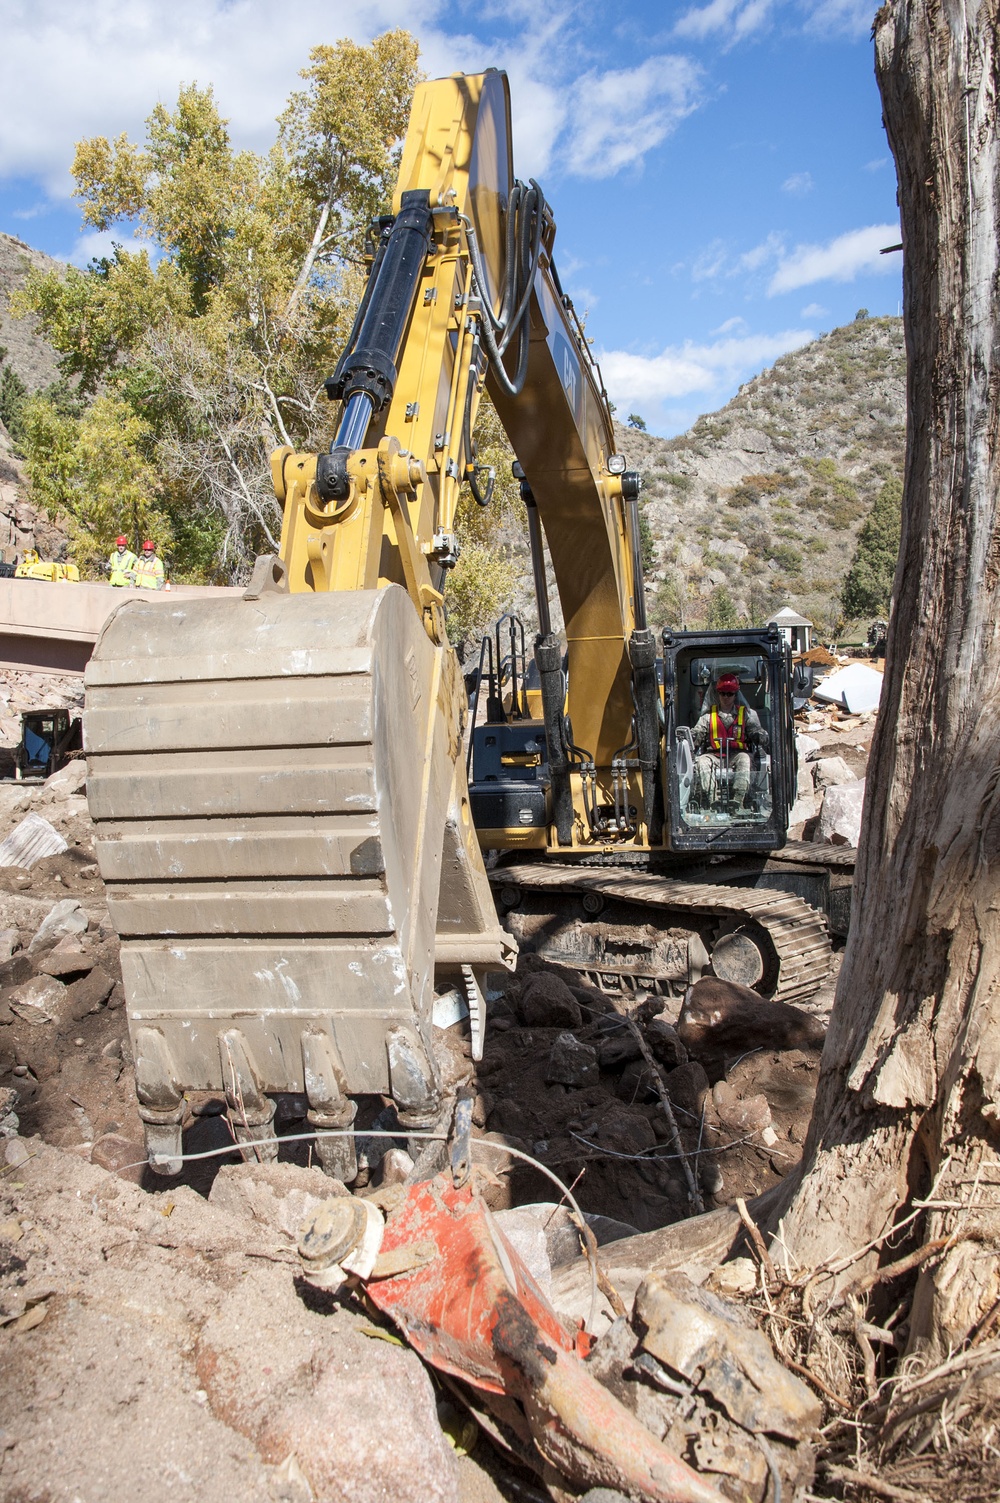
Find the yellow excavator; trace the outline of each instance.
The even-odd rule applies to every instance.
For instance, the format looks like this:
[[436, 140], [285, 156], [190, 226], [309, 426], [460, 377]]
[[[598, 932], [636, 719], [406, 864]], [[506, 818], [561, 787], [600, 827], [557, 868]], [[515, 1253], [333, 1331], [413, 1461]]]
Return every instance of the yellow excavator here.
[[[807, 996], [829, 968], [827, 920], [815, 905], [819, 867], [779, 863], [796, 782], [788, 649], [775, 630], [655, 636], [647, 623], [639, 546], [638, 479], [618, 452], [602, 378], [553, 264], [554, 217], [539, 188], [513, 180], [507, 78], [494, 71], [424, 83], [416, 89], [391, 213], [372, 227], [368, 281], [348, 344], [326, 389], [342, 409], [330, 453], [274, 452], [272, 476], [284, 518], [279, 555], [260, 558], [242, 600], [127, 599], [106, 625], [87, 670], [88, 793], [111, 916], [118, 930], [139, 1102], [151, 1161], [164, 1174], [179, 1170], [185, 1092], [224, 1090], [237, 1139], [274, 1142], [275, 1096], [304, 1094], [313, 1127], [350, 1129], [359, 1094], [391, 1095], [404, 1130], [430, 1127], [444, 1107], [431, 1020], [436, 986], [458, 986], [469, 1002], [474, 1057], [481, 1056], [487, 974], [512, 965], [518, 945], [539, 950], [601, 983], [674, 990], [710, 968], [780, 998]], [[472, 701], [446, 632], [445, 581], [460, 552], [455, 520], [463, 484], [488, 505], [494, 477], [477, 462], [472, 433], [485, 384], [515, 449], [530, 537], [540, 630], [529, 660], [520, 622], [508, 620], [485, 645]], [[719, 679], [735, 680], [738, 725], [759, 727], [754, 745], [716, 735]], [[323, 1166], [349, 1182], [356, 1172], [350, 1137], [320, 1139]], [[546, 557], [555, 580], [563, 632], [550, 607]]]

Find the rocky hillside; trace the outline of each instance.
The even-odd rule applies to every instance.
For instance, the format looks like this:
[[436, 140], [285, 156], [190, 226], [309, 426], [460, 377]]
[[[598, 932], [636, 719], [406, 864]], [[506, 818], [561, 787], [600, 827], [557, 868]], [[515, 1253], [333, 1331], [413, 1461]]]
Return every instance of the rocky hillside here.
[[30, 247], [19, 239], [0, 232], [0, 347], [7, 350], [7, 361], [31, 392], [35, 391], [55, 381], [59, 375], [55, 351], [39, 334], [35, 318], [13, 319], [8, 306], [10, 296], [22, 287], [30, 268], [46, 271], [61, 269], [61, 263]]
[[653, 624], [705, 624], [721, 586], [729, 591], [737, 611], [756, 624], [787, 602], [829, 631], [839, 614], [838, 590], [852, 555], [858, 529], [885, 478], [902, 473], [905, 436], [905, 358], [901, 319], [863, 317], [784, 357], [745, 385], [725, 408], [699, 419], [688, 433], [667, 441], [631, 428], [618, 430], [622, 450], [644, 477], [645, 509], [653, 537], [654, 563], [647, 582]]

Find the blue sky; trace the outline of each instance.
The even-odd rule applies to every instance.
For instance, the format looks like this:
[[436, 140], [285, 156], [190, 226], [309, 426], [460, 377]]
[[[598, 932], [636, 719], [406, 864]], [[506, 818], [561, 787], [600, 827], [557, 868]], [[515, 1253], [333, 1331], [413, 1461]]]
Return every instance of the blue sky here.
[[0, 0], [0, 94], [0, 229], [78, 265], [105, 248], [101, 237], [82, 233], [68, 172], [75, 140], [88, 135], [142, 134], [142, 122], [157, 99], [172, 104], [180, 82], [212, 83], [237, 144], [266, 149], [278, 113], [312, 45], [348, 34], [363, 42], [387, 27], [404, 24], [419, 38], [428, 75], [502, 65], [511, 75], [517, 175], [538, 177], [555, 211], [560, 275], [587, 319], [618, 413], [639, 412], [654, 431], [672, 435], [730, 398], [740, 384], [783, 352], [851, 318], [862, 305], [873, 314], [899, 311], [901, 257], [878, 252], [899, 240], [894, 171], [881, 123], [869, 34], [874, 5], [853, 0], [696, 0], [696, 4], [627, 0], [604, 8], [561, 0], [355, 0], [98, 0]]

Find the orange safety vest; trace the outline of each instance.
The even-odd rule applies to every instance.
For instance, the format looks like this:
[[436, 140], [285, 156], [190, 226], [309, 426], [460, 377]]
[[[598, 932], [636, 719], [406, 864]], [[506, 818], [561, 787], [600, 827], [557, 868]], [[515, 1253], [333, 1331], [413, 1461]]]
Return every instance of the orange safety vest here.
[[721, 752], [727, 744], [729, 752], [738, 752], [746, 750], [745, 731], [745, 710], [742, 705], [737, 708], [733, 724], [729, 727], [720, 719], [717, 708], [713, 707], [711, 711], [710, 734], [710, 741], [712, 749], [717, 752]]

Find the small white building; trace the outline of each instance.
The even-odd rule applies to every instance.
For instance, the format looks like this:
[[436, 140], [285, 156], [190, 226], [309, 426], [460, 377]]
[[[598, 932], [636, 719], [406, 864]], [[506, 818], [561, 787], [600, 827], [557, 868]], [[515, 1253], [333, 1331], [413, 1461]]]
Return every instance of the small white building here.
[[795, 655], [810, 651], [813, 623], [796, 612], [790, 607], [786, 606], [768, 619], [767, 625], [776, 625]]

